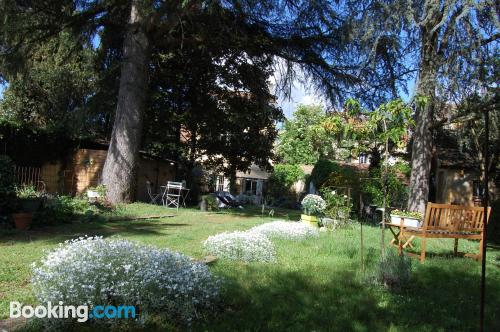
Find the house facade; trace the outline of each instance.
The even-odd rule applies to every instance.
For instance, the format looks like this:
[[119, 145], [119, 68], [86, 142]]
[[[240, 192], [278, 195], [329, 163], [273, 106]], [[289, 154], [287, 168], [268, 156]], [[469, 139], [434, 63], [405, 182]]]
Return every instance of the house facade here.
[[[233, 193], [241, 198], [244, 196], [254, 204], [262, 204], [268, 180], [271, 174], [253, 163], [246, 172], [237, 171], [236, 176], [236, 187]], [[215, 187], [211, 189], [215, 192], [230, 192], [230, 183], [229, 178], [223, 175], [217, 175], [215, 181]]]

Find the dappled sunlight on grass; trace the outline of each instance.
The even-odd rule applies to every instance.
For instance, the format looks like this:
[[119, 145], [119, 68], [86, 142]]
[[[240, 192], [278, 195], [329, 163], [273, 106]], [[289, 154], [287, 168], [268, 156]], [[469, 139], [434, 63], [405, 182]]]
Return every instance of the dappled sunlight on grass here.
[[[248, 263], [218, 260], [211, 267], [212, 271], [223, 278], [223, 304], [220, 312], [214, 312], [214, 316], [193, 326], [194, 330], [274, 330], [403, 331], [475, 330], [478, 323], [480, 263], [468, 258], [452, 257], [453, 239], [432, 239], [428, 241], [428, 258], [423, 265], [413, 259], [413, 271], [410, 284], [397, 291], [391, 291], [374, 283], [372, 277], [380, 255], [380, 229], [374, 226], [365, 226], [365, 274], [361, 273], [359, 224], [351, 228], [322, 233], [319, 238], [302, 241], [272, 240], [276, 248], [278, 264]], [[275, 210], [275, 218], [269, 218], [267, 211], [262, 218], [260, 208], [214, 212], [200, 212], [194, 209], [167, 210], [162, 207], [145, 204], [133, 204], [121, 208], [117, 215], [136, 216], [163, 214], [175, 215], [167, 218], [66, 224], [0, 236], [0, 319], [8, 316], [8, 302], [16, 300], [26, 303], [35, 303], [30, 287], [30, 264], [42, 257], [44, 250], [52, 248], [62, 241], [87, 234], [126, 239], [179, 251], [195, 258], [204, 257], [202, 243], [207, 237], [224, 231], [245, 230], [263, 222], [279, 219], [277, 215], [298, 219], [297, 211]], [[500, 324], [500, 318], [496, 308], [500, 307], [500, 263], [498, 249], [488, 248], [487, 302], [487, 325], [490, 331]], [[459, 251], [475, 253], [478, 249], [478, 242], [459, 240]], [[415, 240], [415, 252], [419, 250], [419, 240]], [[391, 235], [386, 231], [386, 242], [390, 241]]]

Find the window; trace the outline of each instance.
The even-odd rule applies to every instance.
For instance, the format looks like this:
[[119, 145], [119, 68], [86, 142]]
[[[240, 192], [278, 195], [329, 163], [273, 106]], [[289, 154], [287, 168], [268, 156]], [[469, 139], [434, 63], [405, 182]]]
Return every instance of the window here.
[[257, 180], [247, 179], [245, 181], [245, 194], [250, 195], [256, 195], [257, 193]]
[[219, 176], [217, 177], [216, 190], [217, 192], [221, 192], [224, 191], [224, 176]]
[[359, 164], [366, 164], [367, 162], [367, 157], [365, 153], [361, 153], [359, 156]]

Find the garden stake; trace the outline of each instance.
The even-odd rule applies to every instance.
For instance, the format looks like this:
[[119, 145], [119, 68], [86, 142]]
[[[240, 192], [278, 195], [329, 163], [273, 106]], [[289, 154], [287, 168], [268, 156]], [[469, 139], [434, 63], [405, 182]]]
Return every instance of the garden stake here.
[[485, 162], [483, 181], [484, 179], [484, 184], [483, 205], [484, 209], [483, 218], [483, 238], [482, 255], [481, 274], [480, 317], [480, 332], [484, 331], [484, 322], [485, 300], [485, 290], [486, 260], [487, 234], [488, 210], [489, 198], [488, 177], [489, 153], [489, 109], [490, 108], [486, 107], [484, 117], [485, 115], [485, 132], [484, 155], [484, 164]]
[[385, 135], [386, 133], [385, 144], [384, 167], [383, 182], [384, 193], [383, 200], [382, 221], [381, 244], [381, 252], [382, 258], [384, 261], [386, 257], [385, 250], [385, 215], [386, 209], [387, 187], [387, 167], [388, 159], [387, 161], [388, 151], [388, 146], [387, 127], [385, 119], [383, 119], [384, 131]]
[[365, 272], [364, 259], [364, 246], [363, 229], [363, 223], [364, 222], [360, 221], [360, 230], [361, 248], [361, 254], [360, 252], [361, 260], [361, 269], [364, 277]]

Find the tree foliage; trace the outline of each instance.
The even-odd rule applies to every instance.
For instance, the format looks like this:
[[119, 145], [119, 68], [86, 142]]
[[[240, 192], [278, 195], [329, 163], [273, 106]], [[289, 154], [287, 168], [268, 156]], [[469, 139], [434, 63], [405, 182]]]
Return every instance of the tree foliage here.
[[328, 154], [330, 149], [330, 143], [322, 124], [326, 117], [326, 115], [320, 105], [299, 105], [293, 115], [293, 119], [288, 119], [284, 121], [283, 127], [279, 134], [276, 150], [278, 155], [285, 163], [294, 164], [314, 164], [320, 157]]
[[3, 120], [20, 126], [25, 125], [43, 130], [56, 131], [65, 130], [70, 137], [82, 133], [88, 119], [86, 105], [86, 99], [93, 92], [94, 72], [92, 65], [92, 50], [87, 48], [74, 39], [72, 35], [67, 33], [61, 33], [52, 38], [42, 45], [38, 45], [29, 52], [33, 53], [25, 65], [26, 72], [20, 73], [18, 77], [9, 80], [10, 84], [4, 93], [0, 106], [0, 115]]

